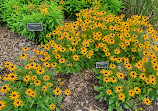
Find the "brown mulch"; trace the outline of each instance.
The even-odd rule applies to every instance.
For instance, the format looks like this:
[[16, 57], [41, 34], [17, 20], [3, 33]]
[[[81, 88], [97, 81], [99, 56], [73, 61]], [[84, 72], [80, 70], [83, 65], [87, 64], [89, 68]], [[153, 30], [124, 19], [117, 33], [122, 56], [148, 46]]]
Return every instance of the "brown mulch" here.
[[[99, 84], [98, 83], [98, 82], [96, 78], [95, 79], [95, 74], [91, 71], [86, 70], [82, 72], [84, 73], [82, 74], [75, 74], [77, 75], [69, 74], [60, 74], [56, 75], [57, 78], [61, 78], [64, 83], [63, 88], [67, 88], [71, 90], [71, 95], [64, 98], [62, 104], [61, 111], [107, 111], [108, 106], [107, 105], [105, 102], [106, 101], [100, 102], [97, 99], [96, 101], [95, 96], [99, 94], [95, 91], [94, 90], [94, 86]], [[24, 53], [23, 52], [21, 48], [27, 46], [25, 47], [30, 47], [30, 49], [32, 49], [37, 48], [37, 44], [25, 39], [25, 38], [16, 33], [12, 32], [11, 31], [6, 25], [3, 25], [0, 29], [0, 66], [2, 66], [5, 62], [10, 61], [14, 62], [12, 63], [18, 65], [19, 65], [22, 63], [18, 61], [17, 60], [13, 55]], [[143, 111], [157, 111], [158, 109], [158, 103], [157, 101], [153, 101], [151, 106], [147, 107], [146, 105], [140, 106], [143, 107]], [[34, 54], [33, 50], [30, 50], [28, 51], [29, 55], [27, 56], [33, 56]]]

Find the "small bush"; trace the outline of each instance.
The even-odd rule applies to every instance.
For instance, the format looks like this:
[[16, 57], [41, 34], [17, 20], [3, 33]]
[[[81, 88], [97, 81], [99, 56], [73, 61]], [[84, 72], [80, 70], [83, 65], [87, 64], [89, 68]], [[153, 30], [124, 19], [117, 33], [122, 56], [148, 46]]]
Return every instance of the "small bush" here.
[[[46, 33], [48, 33], [53, 30], [59, 25], [61, 25], [61, 21], [63, 20], [63, 15], [61, 12], [61, 11], [55, 2], [41, 2], [37, 1], [37, 3], [33, 3], [29, 2], [28, 4], [22, 4], [21, 1], [10, 0], [6, 0], [1, 6], [2, 6], [3, 13], [2, 14], [3, 21], [7, 22], [8, 25], [12, 30], [17, 32], [24, 36], [26, 38], [30, 40], [37, 41], [35, 42], [42, 43], [43, 41], [47, 41], [46, 36], [45, 38]], [[35, 38], [35, 32], [27, 31], [27, 23], [42, 23], [43, 25], [43, 31], [37, 32], [38, 34], [38, 38]], [[41, 4], [36, 4], [39, 3]]]
[[64, 92], [60, 89], [63, 84], [63, 82], [59, 79], [53, 77], [54, 75], [53, 71], [50, 64], [46, 62], [41, 63], [35, 62], [38, 60], [38, 56], [34, 57], [28, 58], [27, 53], [28, 55], [27, 50], [29, 50], [29, 48], [25, 47], [23, 47], [24, 53], [19, 56], [18, 60], [23, 61], [23, 62], [24, 63], [19, 66], [12, 64], [12, 62], [6, 62], [4, 65], [11, 73], [1, 76], [0, 75], [0, 80], [3, 80], [4, 82], [1, 87], [0, 90], [1, 93], [4, 93], [4, 98], [3, 96], [1, 101], [0, 99], [0, 110], [5, 111], [38, 111], [46, 111], [44, 110], [50, 111], [55, 110], [60, 111], [59, 108], [61, 105], [62, 98], [67, 95], [70, 95], [71, 91], [67, 89]]

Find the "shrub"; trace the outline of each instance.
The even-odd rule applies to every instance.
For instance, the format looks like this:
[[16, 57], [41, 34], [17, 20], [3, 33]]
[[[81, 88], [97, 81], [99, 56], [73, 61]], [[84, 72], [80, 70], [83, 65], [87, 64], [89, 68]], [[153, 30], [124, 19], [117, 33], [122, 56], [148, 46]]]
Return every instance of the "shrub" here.
[[66, 0], [64, 4], [64, 2], [61, 2], [64, 0], [60, 1], [60, 4], [64, 7], [63, 10], [66, 18], [68, 18], [72, 20], [76, 20], [77, 16], [76, 18], [76, 13], [79, 13], [80, 9], [90, 8], [90, 7], [92, 4], [91, 3], [86, 1], [87, 0]]
[[[7, 22], [8, 25], [12, 30], [17, 32], [24, 36], [25, 38], [41, 43], [39, 42], [47, 41], [45, 34], [53, 30], [59, 25], [61, 25], [61, 23], [60, 23], [63, 19], [63, 15], [61, 12], [61, 11], [55, 2], [40, 2], [40, 5], [38, 0], [35, 5], [35, 3], [28, 2], [30, 3], [28, 4], [22, 4], [21, 1], [10, 0], [6, 0], [2, 6], [3, 14], [2, 12], [3, 21]], [[35, 32], [27, 31], [27, 23], [42, 23], [43, 25], [43, 31], [37, 32], [38, 34], [38, 38], [39, 39], [35, 38]]]
[[120, 9], [124, 7], [122, 6], [123, 4], [121, 1], [117, 0], [99, 0], [100, 6], [101, 9], [107, 12], [110, 12], [116, 15], [117, 15], [121, 12], [123, 11]]
[[34, 57], [28, 58], [27, 55], [27, 50], [29, 50], [29, 48], [25, 47], [23, 47], [24, 53], [19, 56], [20, 61], [23, 61], [21, 65], [19, 66], [12, 64], [12, 62], [7, 62], [3, 65], [12, 73], [4, 75], [0, 77], [0, 80], [3, 80], [4, 82], [0, 90], [1, 93], [5, 93], [4, 98], [3, 96], [1, 101], [0, 99], [0, 110], [5, 111], [38, 111], [43, 111], [48, 110], [46, 111], [51, 111], [55, 109], [58, 111], [60, 111], [58, 107], [60, 107], [62, 99], [65, 95], [70, 95], [71, 91], [67, 89], [64, 91], [61, 90], [60, 87], [64, 83], [58, 80], [60, 84], [57, 84], [57, 79], [53, 77], [55, 73], [52, 73], [53, 69], [52, 71], [51, 65], [45, 62], [41, 63], [36, 62], [38, 57], [37, 56], [33, 58]]
[[[148, 17], [144, 16], [134, 15], [126, 20], [124, 20], [125, 15], [116, 16], [110, 13], [108, 14], [104, 11], [100, 11], [98, 6], [93, 9], [82, 9], [75, 15], [79, 16], [75, 22], [71, 23], [67, 23], [63, 26], [59, 26], [56, 30], [47, 35], [53, 35], [53, 41], [49, 36], [50, 41], [46, 44], [40, 45], [41, 50], [46, 50], [50, 56], [49, 60], [53, 65], [57, 72], [67, 73], [71, 73], [80, 72], [80, 69], [86, 69], [92, 68], [98, 75], [100, 85], [94, 89], [101, 93], [95, 98], [102, 98], [99, 100], [106, 100], [109, 104], [109, 110], [116, 109], [120, 111], [123, 107], [127, 109], [132, 108], [137, 108], [134, 105], [140, 101], [144, 101], [149, 106], [151, 102], [157, 95], [156, 85], [157, 83], [157, 57], [154, 51], [158, 51], [157, 45], [152, 45], [153, 41], [157, 41], [157, 31], [153, 29], [148, 21]], [[100, 70], [100, 73], [94, 68], [97, 61], [109, 61], [109, 67], [105, 69]], [[41, 61], [47, 61], [46, 57], [42, 54], [39, 53], [42, 51], [36, 50], [36, 54], [42, 55]], [[146, 27], [148, 29], [143, 31], [142, 26]], [[122, 69], [118, 69], [118, 66], [125, 67]], [[135, 102], [133, 106], [134, 100]]]
[[148, 16], [149, 18], [150, 23], [152, 24], [154, 28], [158, 28], [158, 7], [157, 9], [158, 4], [157, 0], [120, 0], [124, 3], [123, 6], [124, 6], [123, 10], [122, 10], [125, 15], [126, 13], [126, 18], [128, 18], [132, 16], [133, 15]]

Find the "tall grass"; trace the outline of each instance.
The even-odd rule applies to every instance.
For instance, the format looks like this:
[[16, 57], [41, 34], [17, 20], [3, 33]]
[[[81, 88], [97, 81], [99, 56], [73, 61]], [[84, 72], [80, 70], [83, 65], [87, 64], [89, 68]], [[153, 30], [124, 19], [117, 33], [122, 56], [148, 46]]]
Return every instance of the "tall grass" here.
[[156, 0], [119, 0], [123, 2], [123, 6], [125, 6], [122, 10], [125, 15], [126, 13], [126, 18], [128, 18], [132, 16], [132, 15], [136, 15], [147, 16], [149, 17], [149, 21], [153, 26], [156, 30], [158, 27], [158, 1]]

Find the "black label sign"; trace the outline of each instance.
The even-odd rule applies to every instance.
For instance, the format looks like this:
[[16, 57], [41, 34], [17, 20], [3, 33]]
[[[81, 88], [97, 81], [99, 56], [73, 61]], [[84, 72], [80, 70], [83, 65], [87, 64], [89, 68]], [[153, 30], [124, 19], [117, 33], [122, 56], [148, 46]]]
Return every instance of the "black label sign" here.
[[28, 31], [43, 31], [43, 27], [42, 23], [27, 23], [27, 27]]
[[108, 68], [109, 63], [105, 61], [101, 62], [96, 62], [96, 68]]

